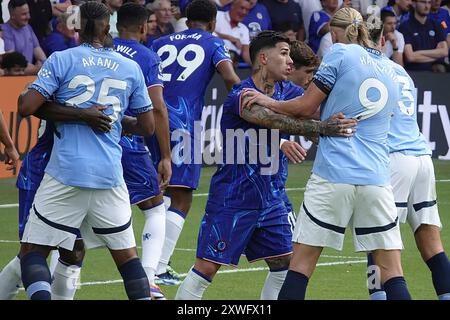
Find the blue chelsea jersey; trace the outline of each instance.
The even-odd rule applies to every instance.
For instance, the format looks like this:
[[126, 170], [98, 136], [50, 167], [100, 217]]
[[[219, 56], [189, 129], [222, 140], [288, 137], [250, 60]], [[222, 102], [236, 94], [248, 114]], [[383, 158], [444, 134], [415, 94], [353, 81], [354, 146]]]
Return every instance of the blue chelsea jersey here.
[[194, 29], [187, 30], [162, 37], [154, 41], [153, 46], [154, 51], [158, 54], [161, 59], [162, 77], [164, 84], [164, 98], [168, 109], [169, 117], [169, 125], [171, 130], [178, 129], [184, 129], [193, 134], [194, 128], [194, 121], [200, 120], [204, 104], [204, 98], [205, 92], [210, 81], [215, 72], [217, 66], [223, 61], [231, 61], [228, 51], [224, 46], [223, 40], [206, 31]]
[[[264, 138], [259, 134], [259, 129], [267, 129], [246, 121], [241, 116], [241, 100], [243, 89], [248, 88], [257, 89], [252, 79], [249, 78], [234, 86], [228, 95], [224, 103], [221, 124], [221, 130], [223, 138], [223, 158], [225, 163], [219, 165], [211, 180], [208, 201], [206, 207], [206, 213], [221, 207], [248, 209], [264, 209], [282, 203], [279, 187], [279, 146], [276, 142], [277, 150], [272, 150], [271, 142], [273, 131], [268, 129], [268, 135]], [[258, 155], [265, 151], [269, 156], [272, 151], [275, 155], [276, 167], [271, 163], [263, 164], [261, 158], [251, 159], [250, 152], [257, 150]], [[282, 83], [276, 83], [273, 98], [277, 100], [285, 100]], [[240, 136], [245, 138], [245, 142], [236, 141], [234, 137], [229, 136], [231, 132], [237, 135], [240, 129], [243, 134]], [[272, 170], [271, 174], [263, 173], [264, 169]], [[251, 140], [252, 132], [257, 134], [253, 135], [258, 141]], [[245, 159], [245, 163], [239, 163], [238, 158]], [[227, 160], [233, 158], [232, 163]], [[229, 141], [232, 137], [233, 141]]]
[[[155, 86], [163, 86], [163, 82], [162, 80], [160, 58], [155, 52], [135, 40], [116, 38], [114, 40], [114, 49], [123, 56], [137, 62], [143, 73], [145, 81], [145, 85], [149, 88]], [[147, 147], [145, 146], [144, 137], [140, 136], [122, 136], [120, 142], [121, 148], [126, 148], [135, 152], [148, 153]], [[131, 110], [126, 110], [124, 115], [135, 116]]]

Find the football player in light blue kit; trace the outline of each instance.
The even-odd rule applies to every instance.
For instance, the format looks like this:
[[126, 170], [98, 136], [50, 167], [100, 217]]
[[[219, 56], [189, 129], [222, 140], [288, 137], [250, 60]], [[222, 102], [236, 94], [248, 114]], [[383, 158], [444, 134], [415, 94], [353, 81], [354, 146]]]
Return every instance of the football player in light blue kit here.
[[[160, 56], [164, 86], [164, 98], [168, 109], [171, 140], [172, 158], [172, 176], [165, 195], [169, 197], [171, 203], [166, 214], [166, 236], [157, 273], [160, 282], [169, 285], [177, 284], [181, 281], [168, 267], [169, 260], [173, 253], [187, 214], [191, 208], [193, 190], [198, 187], [201, 167], [201, 157], [194, 157], [194, 153], [201, 154], [201, 150], [195, 150], [194, 146], [199, 145], [201, 129], [194, 132], [195, 122], [200, 121], [203, 108], [205, 91], [216, 70], [220, 73], [228, 89], [240, 80], [233, 69], [231, 60], [222, 40], [212, 34], [215, 28], [215, 22], [217, 9], [214, 4], [207, 0], [195, 0], [187, 6], [186, 14], [188, 30], [162, 37], [154, 41], [153, 46], [154, 51]], [[154, 137], [148, 143], [155, 166], [160, 162], [160, 149]]]
[[[15, 184], [19, 191], [19, 239], [21, 240], [37, 190], [42, 180], [52, 151], [54, 136], [54, 121], [84, 121], [94, 129], [106, 132], [110, 130], [110, 118], [101, 112], [105, 107], [94, 106], [86, 109], [79, 109], [63, 107], [48, 100], [39, 110], [39, 114], [34, 114], [42, 118], [39, 128], [37, 144], [25, 155]], [[73, 252], [61, 249], [52, 251], [50, 263], [50, 270], [52, 274], [52, 300], [69, 300], [73, 299], [77, 286], [67, 286], [67, 283], [77, 283], [80, 273], [80, 269], [84, 255], [84, 244], [78, 231]], [[17, 255], [0, 271], [0, 300], [10, 300], [16, 298], [21, 281], [20, 259]]]
[[[241, 254], [245, 252], [247, 260], [251, 262], [264, 259], [273, 274], [274, 278], [283, 279], [286, 273], [292, 250], [292, 232], [284, 202], [280, 195], [278, 184], [279, 141], [278, 129], [290, 134], [323, 134], [351, 136], [346, 130], [357, 123], [350, 119], [327, 121], [299, 120], [275, 113], [262, 107], [254, 106], [251, 110], [243, 109], [243, 93], [246, 88], [263, 92], [277, 100], [283, 100], [290, 90], [284, 86], [293, 86], [290, 82], [285, 82], [291, 68], [292, 60], [289, 55], [289, 39], [284, 35], [271, 31], [262, 31], [250, 43], [250, 55], [253, 62], [253, 76], [234, 86], [224, 103], [224, 111], [221, 121], [221, 129], [224, 149], [223, 154], [224, 164], [219, 164], [217, 170], [211, 180], [208, 200], [199, 231], [195, 264], [186, 277], [177, 292], [176, 299], [201, 299], [205, 290], [222, 265], [238, 265]], [[283, 282], [273, 280], [269, 291], [264, 295], [276, 297]], [[257, 142], [250, 137], [257, 136], [256, 132], [264, 132], [268, 134], [265, 138], [260, 134]], [[263, 159], [256, 155], [255, 145], [259, 155], [263, 154], [272, 155], [270, 159]], [[239, 137], [239, 132], [242, 132], [243, 141]]]
[[[152, 100], [155, 123], [159, 124], [155, 128], [155, 139], [157, 139], [161, 156], [157, 173], [155, 169], [143, 136], [125, 135], [121, 138], [120, 144], [122, 148], [122, 165], [124, 172], [124, 177], [130, 196], [130, 203], [135, 204], [141, 209], [146, 221], [142, 233], [142, 263], [150, 282], [153, 299], [164, 299], [162, 291], [154, 282], [155, 275], [165, 238], [165, 209], [162, 192], [168, 185], [171, 175], [171, 160], [168, 117], [167, 109], [163, 97], [163, 83], [160, 71], [160, 58], [155, 52], [141, 44], [146, 37], [149, 13], [143, 6], [133, 3], [125, 3], [118, 11], [117, 28], [119, 32], [119, 37], [114, 39], [115, 50], [125, 57], [129, 58], [137, 62], [143, 72], [149, 96]], [[133, 115], [127, 110], [125, 114]]]
[[68, 250], [73, 250], [77, 229], [80, 229], [87, 247], [107, 245], [123, 279], [127, 294], [130, 299], [150, 299], [150, 291], [148, 279], [137, 255], [131, 219], [131, 212], [128, 193], [124, 182], [121, 161], [121, 149], [119, 142], [122, 130], [121, 122], [125, 109], [132, 109], [137, 119], [124, 124], [124, 130], [135, 134], [152, 135], [154, 127], [151, 103], [147, 93], [142, 72], [137, 64], [103, 45], [109, 40], [109, 11], [105, 5], [95, 2], [87, 2], [80, 7], [80, 38], [82, 44], [78, 47], [55, 53], [48, 59], [19, 105], [19, 112], [23, 117], [35, 113], [48, 98], [53, 97], [57, 103], [84, 109], [94, 105], [103, 105], [109, 107], [104, 111], [112, 119], [110, 132], [95, 131], [85, 124], [78, 122], [56, 122], [55, 127], [53, 150], [42, 181], [37, 191], [31, 212], [23, 235], [20, 255], [23, 284], [30, 299], [39, 300], [50, 300], [50, 273], [45, 259], [52, 247], [58, 247]]
[[360, 13], [351, 8], [343, 8], [336, 13], [330, 23], [335, 44], [326, 56], [304, 96], [287, 102], [278, 102], [250, 93], [251, 100], [281, 112], [298, 116], [311, 116], [323, 101], [320, 111], [322, 120], [334, 112], [343, 112], [345, 116], [358, 120], [357, 132], [351, 139], [321, 137], [312, 174], [308, 182], [293, 237], [294, 251], [287, 276], [278, 299], [304, 299], [308, 282], [314, 270], [323, 248], [328, 247], [342, 250], [346, 226], [351, 225], [355, 251], [373, 252], [375, 261], [382, 266], [381, 281], [386, 290], [388, 299], [410, 299], [401, 264], [400, 253], [403, 248], [389, 174], [389, 158], [387, 142], [392, 106], [398, 99], [398, 87], [395, 73], [391, 66], [386, 64], [380, 51], [371, 48], [368, 32]]
[[[408, 222], [414, 234], [417, 246], [432, 275], [433, 284], [437, 295], [440, 300], [450, 300], [450, 263], [445, 253], [440, 236], [441, 223], [437, 207], [434, 170], [431, 158], [432, 153], [418, 126], [417, 119], [416, 89], [413, 81], [403, 67], [386, 58], [388, 62], [392, 64], [400, 84], [400, 99], [394, 106], [388, 138], [388, 142], [390, 157], [390, 166], [391, 182], [393, 189], [395, 202], [400, 222]], [[375, 28], [370, 31], [372, 40], [381, 48], [384, 44], [382, 28]], [[382, 300], [386, 298], [386, 293], [379, 288], [369, 289], [372, 300]], [[373, 260], [370, 253], [368, 261], [371, 266]]]

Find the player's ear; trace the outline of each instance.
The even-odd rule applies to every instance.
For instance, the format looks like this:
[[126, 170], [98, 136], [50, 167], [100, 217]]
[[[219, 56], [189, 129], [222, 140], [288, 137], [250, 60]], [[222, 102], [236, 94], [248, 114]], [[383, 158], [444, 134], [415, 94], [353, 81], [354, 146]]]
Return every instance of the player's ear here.
[[110, 34], [109, 33], [110, 28], [110, 24], [109, 23], [105, 26], [104, 33], [106, 35]]
[[267, 56], [265, 51], [261, 50], [258, 54], [259, 61], [261, 65], [267, 65]]
[[147, 33], [147, 23], [145, 23], [141, 25], [140, 28], [140, 33], [144, 35], [148, 34]]
[[207, 31], [212, 33], [213, 32], [214, 32], [216, 24], [216, 20], [215, 19], [211, 21], [207, 24]]

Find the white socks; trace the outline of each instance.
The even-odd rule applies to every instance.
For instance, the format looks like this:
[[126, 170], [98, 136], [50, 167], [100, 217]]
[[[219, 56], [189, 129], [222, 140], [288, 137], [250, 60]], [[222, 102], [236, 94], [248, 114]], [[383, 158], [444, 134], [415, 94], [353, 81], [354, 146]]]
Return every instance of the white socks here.
[[20, 260], [16, 255], [3, 269], [0, 274], [0, 300], [11, 300], [15, 298], [18, 293], [21, 282], [21, 269]]
[[52, 300], [73, 300], [76, 291], [79, 285], [81, 267], [74, 265], [70, 265], [68, 266], [58, 261], [55, 270], [53, 274], [53, 280], [51, 286]]
[[166, 272], [169, 261], [175, 249], [176, 244], [181, 233], [185, 220], [184, 216], [180, 216], [181, 212], [176, 212], [172, 209], [167, 211], [166, 218], [166, 222], [165, 239], [161, 255], [157, 269], [157, 274], [161, 274]]
[[164, 204], [162, 203], [155, 207], [142, 211], [145, 217], [145, 222], [142, 234], [142, 265], [147, 275], [150, 284], [154, 284], [154, 280], [156, 269], [160, 260], [161, 254], [165, 239], [165, 231], [166, 217]]
[[275, 271], [277, 272], [269, 271], [269, 272], [267, 276], [262, 290], [261, 293], [260, 299], [263, 300], [276, 300], [278, 299], [278, 295], [284, 282], [285, 278], [287, 274], [288, 270], [284, 270], [282, 271]]
[[189, 272], [186, 277], [180, 285], [175, 296], [175, 300], [201, 300], [204, 292], [211, 282], [206, 279], [200, 275], [191, 268]]

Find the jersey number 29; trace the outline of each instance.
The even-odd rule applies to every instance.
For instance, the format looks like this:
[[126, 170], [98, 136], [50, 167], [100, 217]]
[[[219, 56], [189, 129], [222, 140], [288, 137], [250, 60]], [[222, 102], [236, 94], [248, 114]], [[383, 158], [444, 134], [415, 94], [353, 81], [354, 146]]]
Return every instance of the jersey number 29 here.
[[[169, 53], [165, 59], [161, 61], [161, 67], [163, 70], [168, 66], [177, 61], [180, 66], [184, 68], [182, 72], [176, 80], [179, 81], [185, 81], [203, 62], [205, 57], [205, 53], [203, 48], [196, 44], [189, 44], [181, 49], [179, 53], [176, 46], [167, 44], [158, 49], [157, 53], [161, 58], [165, 52]], [[172, 74], [168, 73], [162, 73], [163, 81], [167, 82], [172, 80]], [[189, 52], [192, 52], [194, 55], [190, 61], [186, 59]]]

